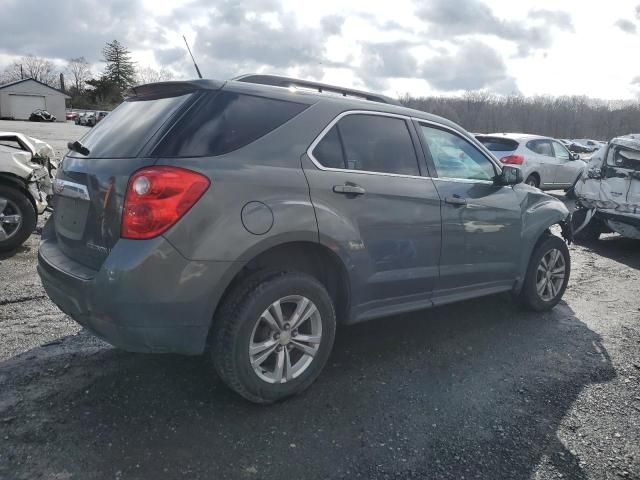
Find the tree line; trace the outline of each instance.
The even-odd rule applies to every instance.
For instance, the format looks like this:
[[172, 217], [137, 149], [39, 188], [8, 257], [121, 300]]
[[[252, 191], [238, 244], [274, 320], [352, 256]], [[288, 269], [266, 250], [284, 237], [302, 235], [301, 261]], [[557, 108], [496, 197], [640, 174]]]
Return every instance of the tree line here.
[[[616, 136], [640, 131], [640, 102], [605, 101], [592, 99], [585, 96], [542, 96], [526, 97], [518, 95], [507, 96], [495, 95], [485, 91], [472, 91], [460, 96], [440, 96], [418, 97], [406, 94], [400, 98], [401, 103], [409, 107], [439, 115], [455, 122], [472, 132], [484, 133], [495, 132], [516, 132], [531, 133], [559, 138], [588, 138], [608, 140]], [[132, 60], [129, 50], [116, 40], [106, 43], [102, 51], [104, 70], [98, 75], [94, 75], [85, 57], [70, 58], [63, 69], [56, 69], [54, 62], [28, 54], [10, 65], [0, 74], [0, 85], [23, 78], [33, 78], [55, 88], [62, 88], [71, 98], [71, 106], [78, 108], [110, 109], [122, 101], [125, 90], [133, 85], [173, 79], [172, 74], [165, 69], [157, 70], [150, 67], [141, 68]], [[60, 73], [64, 73], [65, 85], [60, 84]]]
[[[164, 69], [156, 70], [150, 67], [140, 67], [132, 60], [129, 50], [116, 40], [106, 43], [102, 51], [102, 60], [105, 65], [104, 69], [100, 74], [96, 75], [92, 72], [90, 63], [83, 57], [71, 58], [67, 60], [64, 68], [58, 69], [54, 63], [49, 60], [32, 55], [27, 55], [13, 62], [0, 73], [0, 85], [26, 78], [32, 78], [54, 88], [64, 90], [71, 98], [70, 103], [72, 107], [92, 109], [110, 109], [122, 102], [124, 93], [128, 88], [135, 85], [172, 79], [172, 73]], [[61, 72], [64, 77], [64, 82], [61, 81]]]
[[509, 96], [501, 96], [482, 91], [473, 91], [458, 97], [443, 97], [439, 96], [415, 97], [408, 94], [401, 97], [401, 103], [409, 107], [444, 117], [461, 125], [470, 132], [479, 133], [512, 132], [530, 133], [559, 138], [588, 138], [602, 140], [609, 140], [615, 136], [640, 132], [640, 101], [607, 101], [592, 99], [585, 96], [542, 96], [526, 97], [517, 95]]

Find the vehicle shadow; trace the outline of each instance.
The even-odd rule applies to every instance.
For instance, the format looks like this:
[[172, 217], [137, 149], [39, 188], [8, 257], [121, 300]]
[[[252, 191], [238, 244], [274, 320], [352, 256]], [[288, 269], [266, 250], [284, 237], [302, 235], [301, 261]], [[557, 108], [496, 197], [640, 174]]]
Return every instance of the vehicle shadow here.
[[31, 478], [36, 472], [44, 478], [477, 478], [529, 478], [543, 460], [566, 478], [585, 478], [578, 461], [557, 436], [559, 425], [584, 387], [613, 379], [616, 374], [599, 336], [588, 328], [564, 302], [547, 314], [524, 313], [503, 296], [496, 296], [339, 329], [332, 358], [318, 381], [304, 394], [272, 406], [253, 406], [228, 390], [202, 358], [130, 354], [87, 342], [87, 334], [64, 338], [58, 345], [37, 348], [0, 364], [0, 418], [14, 418], [0, 425], [7, 432], [0, 455], [11, 478]]
[[601, 236], [599, 240], [581, 244], [581, 246], [594, 252], [601, 256], [611, 259], [635, 269], [640, 269], [640, 240], [637, 240], [623, 237], [617, 234], [607, 234]]
[[31, 250], [30, 246], [22, 245], [10, 251], [8, 251], [0, 252], [0, 261], [9, 259], [18, 254], [27, 252]]

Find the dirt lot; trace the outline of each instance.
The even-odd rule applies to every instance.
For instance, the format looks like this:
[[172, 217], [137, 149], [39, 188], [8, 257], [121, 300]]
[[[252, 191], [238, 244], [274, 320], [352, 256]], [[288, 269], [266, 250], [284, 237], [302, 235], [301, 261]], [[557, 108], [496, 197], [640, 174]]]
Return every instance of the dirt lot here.
[[[34, 234], [22, 250], [0, 259], [0, 479], [10, 479], [287, 478], [452, 478], [498, 478], [571, 479], [640, 478], [640, 243], [610, 235], [590, 247], [572, 246], [572, 278], [563, 302], [548, 314], [522, 312], [506, 294], [340, 329], [331, 361], [317, 383], [303, 395], [271, 407], [252, 406], [227, 390], [203, 358], [130, 354], [111, 348], [79, 328], [47, 299], [35, 271], [38, 236]], [[55, 125], [59, 135], [81, 135], [83, 127]]]

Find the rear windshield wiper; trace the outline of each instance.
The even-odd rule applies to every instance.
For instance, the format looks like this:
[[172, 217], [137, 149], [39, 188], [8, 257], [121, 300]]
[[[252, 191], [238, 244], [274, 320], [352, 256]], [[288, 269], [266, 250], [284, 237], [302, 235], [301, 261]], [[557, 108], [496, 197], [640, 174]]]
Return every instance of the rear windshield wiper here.
[[69, 150], [79, 153], [82, 155], [87, 156], [90, 154], [90, 150], [79, 142], [80, 141], [77, 141], [73, 142], [68, 142], [67, 146], [68, 146]]

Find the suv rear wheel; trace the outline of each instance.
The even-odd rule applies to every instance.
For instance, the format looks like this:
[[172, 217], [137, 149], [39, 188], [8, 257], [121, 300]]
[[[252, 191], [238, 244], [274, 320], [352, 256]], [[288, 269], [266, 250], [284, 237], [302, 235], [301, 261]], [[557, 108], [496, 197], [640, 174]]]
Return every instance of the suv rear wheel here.
[[530, 174], [525, 181], [526, 184], [537, 188], [539, 187], [539, 180], [537, 176], [533, 174]]
[[299, 393], [311, 385], [323, 369], [333, 345], [336, 323], [333, 303], [325, 288], [317, 279], [295, 271], [255, 275], [235, 288], [224, 302], [214, 320], [212, 350], [212, 358], [218, 374], [228, 386], [247, 399], [256, 403], [270, 403]]
[[570, 255], [566, 243], [559, 237], [546, 233], [535, 248], [530, 260], [524, 284], [520, 297], [526, 307], [536, 311], [550, 310], [560, 301], [566, 289], [570, 274]]
[[21, 245], [32, 233], [36, 225], [37, 219], [37, 215], [32, 203], [20, 190], [10, 187], [4, 185], [0, 185], [0, 251], [9, 251], [14, 249]]

